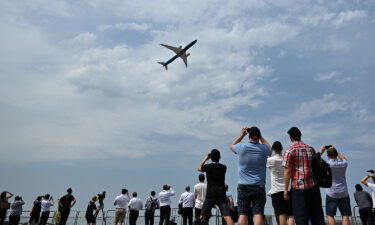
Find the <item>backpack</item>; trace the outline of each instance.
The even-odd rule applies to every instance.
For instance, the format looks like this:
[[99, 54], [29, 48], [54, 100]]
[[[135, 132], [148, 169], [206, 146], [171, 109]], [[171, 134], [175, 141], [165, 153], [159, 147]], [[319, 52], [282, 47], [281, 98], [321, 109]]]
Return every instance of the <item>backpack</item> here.
[[173, 218], [169, 221], [169, 225], [177, 225], [177, 223], [175, 221], [175, 217], [171, 217]]
[[154, 212], [158, 205], [157, 203], [158, 199], [157, 198], [153, 199], [150, 198], [148, 202], [147, 200], [146, 206], [145, 206], [148, 211]]
[[329, 165], [326, 161], [321, 158], [321, 154], [320, 153], [316, 153], [313, 158], [312, 165], [313, 175], [318, 186], [318, 187], [323, 188], [330, 188], [332, 185], [332, 173], [331, 169]]

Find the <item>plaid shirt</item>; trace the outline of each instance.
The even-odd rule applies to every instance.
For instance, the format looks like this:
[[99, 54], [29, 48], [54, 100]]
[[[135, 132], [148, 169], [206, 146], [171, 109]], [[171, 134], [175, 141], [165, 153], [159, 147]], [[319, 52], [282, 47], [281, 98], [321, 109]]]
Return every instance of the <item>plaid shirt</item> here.
[[315, 184], [313, 177], [312, 170], [312, 163], [313, 155], [315, 154], [315, 150], [310, 146], [301, 142], [296, 142], [291, 146], [287, 149], [284, 155], [282, 165], [287, 168], [291, 168], [291, 176], [292, 182], [291, 187], [294, 189], [305, 189], [312, 188]]

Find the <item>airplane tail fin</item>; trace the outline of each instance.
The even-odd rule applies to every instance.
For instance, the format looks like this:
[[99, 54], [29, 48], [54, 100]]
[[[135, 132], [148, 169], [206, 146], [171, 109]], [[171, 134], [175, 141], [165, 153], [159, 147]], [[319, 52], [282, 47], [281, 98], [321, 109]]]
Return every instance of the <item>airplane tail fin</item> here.
[[167, 71], [168, 69], [168, 65], [166, 63], [162, 62], [157, 62], [160, 64], [164, 66]]

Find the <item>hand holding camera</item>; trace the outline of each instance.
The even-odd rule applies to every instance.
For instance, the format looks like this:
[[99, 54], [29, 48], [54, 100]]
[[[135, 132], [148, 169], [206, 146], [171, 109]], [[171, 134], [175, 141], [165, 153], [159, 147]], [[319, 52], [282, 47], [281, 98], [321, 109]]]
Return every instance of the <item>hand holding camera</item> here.
[[333, 145], [325, 145], [321, 147], [320, 152], [322, 154], [328, 149], [333, 147]]

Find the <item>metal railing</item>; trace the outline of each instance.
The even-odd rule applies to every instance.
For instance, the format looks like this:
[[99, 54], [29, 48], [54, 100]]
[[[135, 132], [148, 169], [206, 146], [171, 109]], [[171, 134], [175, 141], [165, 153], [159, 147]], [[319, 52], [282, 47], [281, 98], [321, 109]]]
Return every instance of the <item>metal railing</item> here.
[[[85, 217], [85, 211], [81, 211], [71, 210], [67, 223], [67, 225], [86, 225], [87, 223]], [[112, 225], [114, 221], [115, 215], [116, 210], [107, 210], [103, 212], [105, 213], [99, 212], [97, 219], [97, 225]], [[222, 225], [221, 214], [218, 208], [213, 208], [214, 212], [211, 217], [215, 217], [210, 219], [210, 225]], [[352, 210], [351, 225], [360, 225], [362, 224], [357, 214], [358, 206], [354, 206]], [[171, 220], [173, 219], [177, 224], [182, 225], [182, 216], [177, 213], [178, 208], [171, 208]], [[273, 214], [273, 212], [265, 216], [265, 224], [270, 225], [277, 224], [277, 220]], [[20, 220], [20, 224], [28, 224], [30, 217], [30, 211], [23, 211]], [[50, 211], [50, 216], [48, 220], [49, 221], [48, 225], [55, 225], [55, 217], [56, 211]], [[145, 216], [144, 215], [145, 210], [140, 210], [138, 224], [144, 224], [144, 222], [142, 223], [139, 221], [144, 221]], [[154, 216], [155, 220], [154, 224], [158, 225], [158, 218], [160, 218], [160, 211], [156, 210]], [[124, 225], [129, 225], [129, 220], [128, 222], [129, 214], [128, 209], [125, 215]], [[342, 220], [342, 216], [336, 216], [337, 220], [341, 222]], [[272, 207], [266, 207], [266, 212], [268, 209], [268, 212], [272, 211]]]

